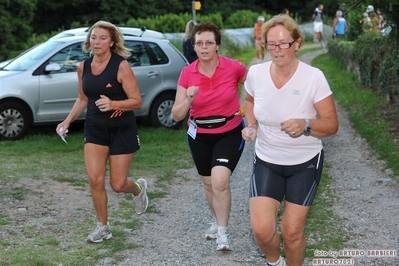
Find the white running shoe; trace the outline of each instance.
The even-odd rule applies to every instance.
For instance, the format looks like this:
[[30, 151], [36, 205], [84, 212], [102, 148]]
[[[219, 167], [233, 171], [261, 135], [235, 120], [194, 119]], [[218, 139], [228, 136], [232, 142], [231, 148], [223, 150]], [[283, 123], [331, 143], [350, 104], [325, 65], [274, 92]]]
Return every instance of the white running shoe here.
[[229, 240], [229, 236], [226, 231], [226, 233], [221, 234], [217, 234], [217, 251], [231, 251]]
[[108, 240], [112, 238], [112, 234], [110, 231], [110, 227], [107, 223], [107, 225], [104, 225], [100, 222], [98, 222], [96, 227], [94, 231], [87, 237], [87, 242], [92, 243], [100, 243], [104, 241], [102, 240]]
[[135, 196], [133, 194], [133, 201], [135, 208], [136, 213], [140, 215], [146, 211], [148, 207], [149, 202], [148, 204], [147, 187], [147, 183], [145, 179], [141, 178], [140, 177], [137, 181], [141, 188], [139, 195]]
[[216, 239], [217, 237], [218, 227], [216, 222], [214, 222], [216, 221], [212, 222], [210, 227], [208, 229], [205, 234], [205, 239], [209, 240]]
[[[282, 257], [280, 257], [280, 260], [278, 264], [274, 266], [288, 266], [287, 265], [285, 259]], [[266, 266], [273, 266], [273, 265], [268, 262], [267, 261]]]

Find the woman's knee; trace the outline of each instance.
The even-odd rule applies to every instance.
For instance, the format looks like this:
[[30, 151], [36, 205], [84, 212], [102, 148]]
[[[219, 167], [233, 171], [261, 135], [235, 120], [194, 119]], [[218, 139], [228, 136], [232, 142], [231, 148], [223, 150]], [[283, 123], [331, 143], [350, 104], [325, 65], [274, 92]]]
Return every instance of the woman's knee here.
[[88, 179], [89, 181], [89, 186], [93, 189], [100, 189], [104, 188], [104, 178], [92, 176], [89, 175]]
[[300, 228], [290, 228], [282, 227], [281, 230], [282, 237], [284, 242], [287, 243], [291, 243], [299, 241], [302, 241], [304, 238], [304, 229]]
[[271, 242], [273, 238], [276, 233], [276, 227], [272, 225], [269, 222], [268, 224], [256, 222], [252, 222], [251, 225], [253, 234], [256, 239], [263, 243], [267, 243]]
[[123, 192], [125, 191], [126, 183], [125, 181], [125, 183], [117, 182], [111, 182], [110, 184], [112, 189], [113, 189], [114, 192], [119, 193]]

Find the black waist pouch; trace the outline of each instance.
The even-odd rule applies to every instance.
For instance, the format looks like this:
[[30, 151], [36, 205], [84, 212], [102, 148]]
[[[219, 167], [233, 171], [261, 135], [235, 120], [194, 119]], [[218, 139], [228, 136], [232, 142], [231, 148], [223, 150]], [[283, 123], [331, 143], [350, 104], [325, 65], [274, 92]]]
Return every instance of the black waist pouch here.
[[195, 118], [191, 117], [191, 119], [195, 122], [198, 127], [203, 128], [218, 128], [225, 125], [227, 121], [232, 119], [236, 115], [233, 115], [228, 117], [224, 116], [215, 116], [201, 117]]

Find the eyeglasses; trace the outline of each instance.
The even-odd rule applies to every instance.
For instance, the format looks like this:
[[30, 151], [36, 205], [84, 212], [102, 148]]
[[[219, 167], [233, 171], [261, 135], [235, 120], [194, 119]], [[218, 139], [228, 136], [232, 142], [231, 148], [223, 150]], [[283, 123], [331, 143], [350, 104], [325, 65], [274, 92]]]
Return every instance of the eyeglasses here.
[[293, 44], [296, 40], [293, 41], [289, 43], [272, 44], [266, 43], [266, 49], [269, 50], [274, 50], [278, 47], [283, 50], [285, 49], [289, 49]]
[[206, 42], [200, 41], [198, 41], [193, 44], [198, 47], [203, 47], [204, 43], [206, 47], [207, 47], [211, 46], [215, 44], [215, 42], [211, 41], [204, 41]]

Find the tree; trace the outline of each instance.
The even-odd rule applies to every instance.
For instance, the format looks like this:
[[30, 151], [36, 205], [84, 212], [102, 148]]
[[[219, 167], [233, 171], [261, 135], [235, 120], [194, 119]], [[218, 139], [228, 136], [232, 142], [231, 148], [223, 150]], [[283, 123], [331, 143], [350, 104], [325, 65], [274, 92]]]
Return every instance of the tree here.
[[31, 36], [32, 32], [31, 23], [33, 19], [34, 15], [34, 11], [36, 6], [36, 0], [0, 0], [0, 61], [7, 60], [11, 50], [12, 51], [23, 49], [25, 41]]

